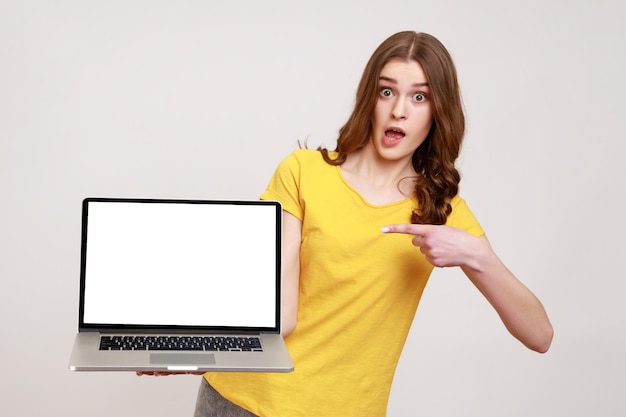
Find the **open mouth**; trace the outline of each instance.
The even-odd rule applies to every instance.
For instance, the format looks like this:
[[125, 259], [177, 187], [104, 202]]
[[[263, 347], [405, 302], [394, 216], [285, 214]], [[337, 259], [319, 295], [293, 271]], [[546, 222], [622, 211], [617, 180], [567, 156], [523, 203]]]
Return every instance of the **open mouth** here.
[[399, 142], [404, 138], [406, 134], [401, 130], [396, 128], [389, 128], [391, 129], [387, 129], [384, 133], [383, 139], [383, 143], [388, 146], [397, 144]]

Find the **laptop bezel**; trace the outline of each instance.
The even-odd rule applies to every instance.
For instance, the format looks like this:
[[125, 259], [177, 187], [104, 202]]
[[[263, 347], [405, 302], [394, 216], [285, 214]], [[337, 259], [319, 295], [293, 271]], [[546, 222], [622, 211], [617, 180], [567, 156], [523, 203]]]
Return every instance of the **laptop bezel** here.
[[[281, 280], [282, 208], [280, 202], [268, 200], [225, 200], [187, 199], [136, 198], [87, 197], [83, 199], [82, 204], [80, 273], [78, 329], [82, 332], [153, 334], [167, 332], [174, 334], [248, 334], [252, 335], [261, 333], [280, 334], [281, 316]], [[275, 305], [274, 326], [268, 327], [213, 326], [155, 325], [130, 324], [118, 323], [88, 323], [84, 322], [85, 304], [86, 272], [89, 206], [93, 202], [117, 203], [176, 204], [211, 204], [234, 205], [258, 205], [271, 206], [275, 207], [276, 235], [276, 242], [275, 249], [276, 257]]]

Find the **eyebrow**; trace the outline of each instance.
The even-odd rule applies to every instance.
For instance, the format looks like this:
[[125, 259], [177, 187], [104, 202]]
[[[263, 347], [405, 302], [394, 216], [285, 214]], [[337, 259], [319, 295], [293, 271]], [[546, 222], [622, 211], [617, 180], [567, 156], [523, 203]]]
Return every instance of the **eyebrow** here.
[[[385, 81], [390, 82], [394, 84], [397, 84], [397, 80], [394, 79], [389, 77], [383, 76], [382, 75], [379, 77], [379, 81]], [[428, 82], [425, 82], [421, 83], [415, 83], [411, 85], [414, 87], [422, 87], [429, 86], [429, 84]]]

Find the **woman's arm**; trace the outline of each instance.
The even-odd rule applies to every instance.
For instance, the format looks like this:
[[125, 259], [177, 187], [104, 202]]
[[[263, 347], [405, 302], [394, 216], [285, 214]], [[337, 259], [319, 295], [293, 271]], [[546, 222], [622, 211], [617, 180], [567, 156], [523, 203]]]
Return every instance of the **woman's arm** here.
[[535, 351], [543, 353], [549, 349], [553, 335], [553, 329], [544, 308], [538, 298], [514, 276], [496, 255], [485, 236], [478, 238], [462, 230], [447, 226], [406, 224], [402, 225], [393, 225], [383, 228], [383, 232], [405, 233], [413, 235], [413, 242], [433, 265], [440, 267], [459, 266], [495, 309], [509, 332], [526, 346]]
[[483, 252], [467, 265], [461, 267], [464, 272], [495, 309], [509, 332], [528, 348], [541, 353], [547, 352], [551, 344], [553, 333], [553, 329], [543, 306], [537, 297], [514, 276], [493, 251], [486, 237], [477, 238], [484, 248]]
[[302, 222], [290, 213], [283, 211], [282, 254], [281, 270], [282, 280], [282, 314], [281, 333], [285, 337], [292, 333], [297, 324], [297, 318], [299, 287], [300, 265], [300, 254]]

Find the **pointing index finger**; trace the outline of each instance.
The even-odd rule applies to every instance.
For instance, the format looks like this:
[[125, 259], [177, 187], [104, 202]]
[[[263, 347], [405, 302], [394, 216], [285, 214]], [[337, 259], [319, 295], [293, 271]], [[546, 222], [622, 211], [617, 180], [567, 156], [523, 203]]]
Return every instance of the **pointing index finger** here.
[[386, 233], [400, 233], [414, 235], [421, 235], [425, 234], [427, 225], [413, 224], [395, 224], [393, 225], [389, 225], [381, 228], [381, 232]]

